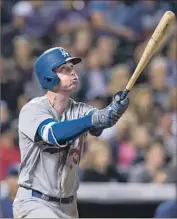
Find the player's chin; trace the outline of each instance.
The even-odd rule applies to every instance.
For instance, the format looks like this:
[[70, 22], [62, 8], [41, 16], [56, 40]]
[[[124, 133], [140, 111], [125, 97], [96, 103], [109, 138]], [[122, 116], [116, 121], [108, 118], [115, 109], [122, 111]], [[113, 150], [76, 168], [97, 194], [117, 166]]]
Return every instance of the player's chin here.
[[71, 91], [76, 91], [78, 86], [72, 86]]
[[71, 91], [75, 91], [78, 87], [78, 82], [74, 83], [73, 82], [70, 86], [69, 90]]

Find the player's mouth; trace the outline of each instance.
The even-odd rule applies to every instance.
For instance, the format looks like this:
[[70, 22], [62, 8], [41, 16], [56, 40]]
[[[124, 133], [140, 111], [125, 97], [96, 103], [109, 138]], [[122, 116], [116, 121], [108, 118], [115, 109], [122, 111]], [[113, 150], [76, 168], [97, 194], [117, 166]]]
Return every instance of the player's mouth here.
[[78, 81], [78, 77], [74, 77], [72, 81], [75, 83], [79, 82]]

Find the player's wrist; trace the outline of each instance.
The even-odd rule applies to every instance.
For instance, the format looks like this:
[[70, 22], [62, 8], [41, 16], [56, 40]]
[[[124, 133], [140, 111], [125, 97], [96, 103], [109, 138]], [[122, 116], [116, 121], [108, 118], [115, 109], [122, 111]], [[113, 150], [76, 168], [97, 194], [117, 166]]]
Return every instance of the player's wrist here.
[[105, 109], [97, 110], [92, 114], [92, 123], [93, 127], [98, 128], [104, 128], [102, 129], [110, 127], [113, 125], [112, 113], [112, 110], [108, 108], [103, 108]]
[[87, 117], [88, 115], [91, 120], [91, 125], [92, 123], [91, 128], [92, 129], [96, 128], [100, 126], [100, 123], [98, 118], [99, 110], [97, 109], [93, 109], [87, 113]]

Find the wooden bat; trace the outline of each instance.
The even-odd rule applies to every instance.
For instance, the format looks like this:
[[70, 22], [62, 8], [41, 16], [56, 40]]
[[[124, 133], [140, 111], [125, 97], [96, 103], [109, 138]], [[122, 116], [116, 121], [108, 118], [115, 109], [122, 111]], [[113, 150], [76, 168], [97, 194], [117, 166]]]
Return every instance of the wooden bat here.
[[134, 85], [137, 79], [146, 66], [147, 64], [155, 53], [156, 53], [161, 43], [169, 31], [169, 30], [172, 26], [175, 20], [175, 14], [171, 11], [166, 11], [160, 21], [150, 39], [148, 43], [136, 68], [127, 85], [125, 90], [123, 92], [121, 99], [124, 99], [127, 95]]

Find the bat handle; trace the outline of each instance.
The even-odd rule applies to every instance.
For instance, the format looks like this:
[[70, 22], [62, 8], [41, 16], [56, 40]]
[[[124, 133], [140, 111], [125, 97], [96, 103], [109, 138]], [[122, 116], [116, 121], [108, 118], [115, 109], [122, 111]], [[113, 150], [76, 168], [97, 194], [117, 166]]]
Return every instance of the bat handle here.
[[125, 99], [129, 92], [129, 90], [128, 89], [124, 89], [121, 96], [121, 100]]

